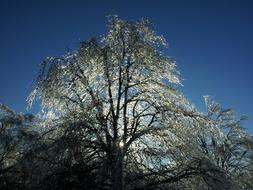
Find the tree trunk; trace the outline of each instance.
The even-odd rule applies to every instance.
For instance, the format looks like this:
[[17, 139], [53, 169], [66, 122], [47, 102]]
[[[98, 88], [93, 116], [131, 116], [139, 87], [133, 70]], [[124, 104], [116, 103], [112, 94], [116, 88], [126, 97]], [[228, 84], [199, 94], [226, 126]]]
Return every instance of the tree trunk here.
[[120, 147], [117, 151], [115, 158], [113, 161], [112, 172], [112, 190], [122, 190], [123, 188], [123, 157], [121, 148]]

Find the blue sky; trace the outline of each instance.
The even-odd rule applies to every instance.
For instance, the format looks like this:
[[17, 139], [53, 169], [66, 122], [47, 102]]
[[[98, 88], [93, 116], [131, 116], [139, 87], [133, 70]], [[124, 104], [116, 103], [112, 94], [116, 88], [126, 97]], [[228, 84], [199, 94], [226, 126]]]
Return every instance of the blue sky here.
[[59, 56], [71, 49], [77, 48], [81, 40], [86, 40], [93, 36], [100, 36], [106, 32], [106, 15], [118, 14], [122, 19], [134, 20], [142, 17], [150, 19], [154, 24], [157, 32], [165, 37], [171, 46], [164, 53], [176, 60], [182, 76], [184, 85], [181, 89], [190, 100], [201, 110], [203, 109], [203, 95], [210, 95], [224, 106], [235, 109], [238, 115], [246, 115], [250, 118], [244, 125], [253, 133], [253, 91], [252, 87], [253, 77], [253, 65], [252, 61], [253, 39], [253, 1], [247, 0], [213, 1], [181, 0], [168, 1], [154, 0], [131, 0], [125, 1], [101, 0], [83, 1], [71, 0], [67, 1], [59, 0], [48, 0], [24, 1], [0, 0], [0, 7], [0, 102], [7, 104], [12, 108], [20, 112], [26, 112], [26, 99], [31, 89], [33, 80], [38, 70], [39, 63], [47, 56]]

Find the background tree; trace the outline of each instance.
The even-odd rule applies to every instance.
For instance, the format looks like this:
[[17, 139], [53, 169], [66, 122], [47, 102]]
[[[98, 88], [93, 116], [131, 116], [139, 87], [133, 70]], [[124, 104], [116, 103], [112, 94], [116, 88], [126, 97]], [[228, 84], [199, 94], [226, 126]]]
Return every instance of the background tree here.
[[214, 101], [208, 96], [206, 96], [205, 100], [207, 108], [207, 117], [212, 119], [214, 121], [214, 125], [209, 125], [207, 129], [202, 131], [198, 134], [200, 145], [203, 150], [208, 157], [211, 162], [221, 170], [229, 177], [234, 178], [234, 182], [233, 187], [241, 183], [238, 181], [238, 177], [245, 169], [245, 168], [249, 167], [249, 163], [250, 149], [252, 149], [252, 143], [250, 142], [250, 138], [247, 134], [245, 130], [241, 127], [241, 123], [246, 119], [246, 117], [242, 117], [238, 119], [236, 117], [233, 110], [229, 109], [225, 109], [220, 106], [220, 104]]
[[24, 153], [24, 152], [28, 150], [27, 144], [33, 140], [37, 135], [35, 131], [30, 131], [29, 126], [31, 125], [34, 118], [33, 115], [29, 114], [24, 115], [21, 113], [17, 113], [4, 104], [0, 104], [0, 188], [5, 189], [12, 189], [17, 188], [23, 183], [20, 177], [20, 173], [22, 173], [17, 166], [19, 159], [21, 159]]

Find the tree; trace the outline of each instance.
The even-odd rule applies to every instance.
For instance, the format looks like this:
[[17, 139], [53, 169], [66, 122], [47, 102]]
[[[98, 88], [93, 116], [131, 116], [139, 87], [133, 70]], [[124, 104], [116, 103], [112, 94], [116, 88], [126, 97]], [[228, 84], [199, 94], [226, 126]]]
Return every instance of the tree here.
[[[202, 113], [198, 112], [179, 90], [180, 82], [179, 72], [177, 71], [175, 62], [170, 58], [163, 55], [162, 50], [166, 45], [165, 39], [155, 33], [151, 24], [146, 20], [142, 19], [136, 22], [125, 21], [114, 16], [109, 18], [107, 34], [100, 40], [93, 38], [86, 42], [81, 43], [81, 48], [68, 53], [62, 57], [48, 57], [43, 61], [33, 90], [28, 99], [28, 104], [32, 105], [36, 98], [40, 98], [45, 119], [43, 126], [50, 129], [57, 129], [54, 143], [61, 136], [73, 150], [60, 156], [58, 162], [65, 160], [67, 154], [71, 169], [73, 165], [72, 161], [79, 163], [88, 163], [87, 167], [91, 168], [96, 177], [97, 187], [116, 190], [127, 189], [148, 189], [172, 187], [185, 179], [185, 183], [194, 176], [198, 176], [204, 179], [210, 174], [223, 174], [220, 169], [220, 165], [213, 165], [210, 158], [206, 155], [205, 146], [210, 141], [202, 138], [201, 130], [208, 130], [217, 125], [216, 120]], [[42, 157], [49, 162], [53, 157], [48, 158]], [[75, 150], [73, 144], [78, 144]]]
[[20, 184], [20, 178], [18, 177], [20, 172], [16, 166], [25, 151], [27, 150], [26, 145], [34, 139], [36, 135], [35, 131], [31, 131], [28, 127], [32, 122], [34, 117], [30, 114], [17, 113], [5, 105], [0, 103], [0, 188], [5, 189], [16, 189]]
[[[122, 189], [123, 177], [123, 170], [130, 164], [125, 162], [130, 158], [138, 162], [142, 159], [142, 155], [134, 154], [136, 147], [139, 146], [138, 152], [147, 155], [146, 151], [152, 147], [153, 149], [163, 146], [163, 141], [169, 141], [167, 135], [172, 132], [168, 129], [174, 128], [181, 123], [186, 122], [187, 117], [192, 118], [199, 116], [180, 92], [175, 87], [181, 83], [176, 68], [175, 62], [169, 58], [162, 55], [161, 49], [166, 43], [162, 37], [155, 34], [150, 23], [146, 20], [141, 20], [135, 23], [121, 20], [116, 17], [110, 17], [108, 25], [108, 32], [99, 43], [94, 37], [87, 42], [83, 42], [79, 50], [69, 53], [65, 56], [60, 58], [48, 58], [42, 63], [35, 87], [29, 98], [30, 105], [36, 97], [40, 97], [42, 101], [42, 105], [45, 110], [54, 115], [58, 122], [72, 121], [78, 127], [82, 127], [86, 132], [85, 141], [95, 145], [96, 149], [98, 155], [104, 157], [109, 168], [108, 172], [111, 177], [112, 189]], [[145, 159], [145, 167], [151, 168], [152, 160]]]

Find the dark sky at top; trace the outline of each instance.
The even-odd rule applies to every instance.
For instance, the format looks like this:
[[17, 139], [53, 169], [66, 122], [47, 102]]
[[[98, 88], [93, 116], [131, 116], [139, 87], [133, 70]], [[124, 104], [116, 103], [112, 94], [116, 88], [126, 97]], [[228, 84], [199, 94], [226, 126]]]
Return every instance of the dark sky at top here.
[[204, 109], [203, 95], [211, 95], [224, 106], [235, 109], [238, 115], [249, 115], [249, 120], [244, 124], [252, 133], [253, 115], [253, 65], [252, 61], [253, 51], [253, 1], [247, 0], [230, 1], [214, 0], [207, 1], [203, 0], [167, 1], [152, 0], [140, 1], [126, 1], [99, 0], [84, 1], [70, 0], [66, 1], [60, 0], [44, 0], [24, 1], [0, 0], [0, 102], [8, 105], [19, 112], [26, 112], [26, 99], [32, 87], [33, 80], [38, 70], [39, 63], [47, 56], [61, 56], [70, 49], [74, 49], [78, 47], [81, 40], [86, 40], [93, 36], [100, 36], [106, 32], [106, 16], [115, 14], [124, 19], [135, 20], [141, 17], [147, 18], [152, 21], [158, 34], [163, 34], [171, 46], [164, 53], [176, 60], [183, 79], [184, 85], [181, 89], [185, 94], [200, 110]]

